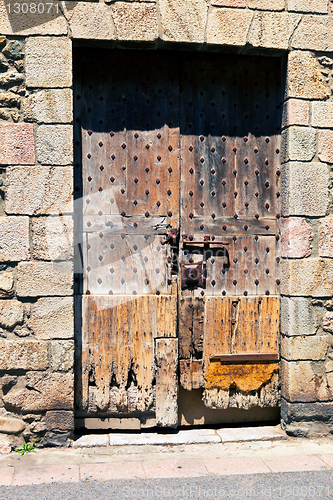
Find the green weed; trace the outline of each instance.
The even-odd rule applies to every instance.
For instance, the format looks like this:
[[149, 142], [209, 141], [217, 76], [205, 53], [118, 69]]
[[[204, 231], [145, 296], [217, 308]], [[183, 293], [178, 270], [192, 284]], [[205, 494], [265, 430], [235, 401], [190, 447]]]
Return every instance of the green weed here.
[[39, 438], [30, 443], [24, 443], [22, 447], [20, 448], [15, 448], [14, 451], [20, 453], [21, 455], [22, 456], [27, 453], [34, 452], [36, 451], [35, 446], [36, 448], [36, 444], [42, 439], [40, 438]]

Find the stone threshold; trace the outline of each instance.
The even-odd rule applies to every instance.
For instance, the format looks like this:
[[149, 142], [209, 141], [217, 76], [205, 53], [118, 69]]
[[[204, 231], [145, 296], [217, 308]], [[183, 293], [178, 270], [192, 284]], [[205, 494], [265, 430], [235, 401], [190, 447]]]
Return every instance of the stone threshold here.
[[246, 427], [215, 429], [195, 429], [181, 430], [169, 433], [147, 433], [142, 432], [134, 433], [123, 433], [93, 434], [84, 435], [76, 438], [73, 443], [73, 448], [107, 446], [146, 445], [179, 445], [194, 444], [217, 443], [230, 443], [256, 441], [273, 441], [287, 439], [287, 435], [282, 430], [280, 426], [261, 426], [259, 427]]

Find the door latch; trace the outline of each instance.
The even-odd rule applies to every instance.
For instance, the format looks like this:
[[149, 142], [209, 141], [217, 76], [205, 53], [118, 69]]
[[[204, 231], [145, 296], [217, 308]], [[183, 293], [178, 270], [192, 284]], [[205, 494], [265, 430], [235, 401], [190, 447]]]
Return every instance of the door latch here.
[[172, 245], [173, 246], [177, 246], [178, 242], [178, 238], [179, 234], [177, 229], [176, 228], [172, 228], [168, 234], [167, 233], [166, 238], [162, 243], [162, 245], [164, 245], [168, 243]]
[[205, 261], [201, 261], [199, 262], [187, 264], [181, 263], [181, 288], [183, 289], [195, 287], [204, 287], [204, 278], [205, 280], [204, 271], [204, 267]]

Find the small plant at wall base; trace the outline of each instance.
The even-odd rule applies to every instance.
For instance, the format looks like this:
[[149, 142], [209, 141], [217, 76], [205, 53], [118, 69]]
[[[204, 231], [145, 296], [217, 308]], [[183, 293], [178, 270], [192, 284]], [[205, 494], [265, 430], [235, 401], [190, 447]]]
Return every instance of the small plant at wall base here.
[[20, 448], [15, 448], [14, 451], [20, 453], [21, 455], [22, 456], [27, 453], [34, 452], [36, 451], [35, 446], [36, 448], [36, 444], [42, 439], [40, 438], [36, 439], [38, 440], [34, 440], [32, 444], [30, 443], [24, 443], [24, 445]]

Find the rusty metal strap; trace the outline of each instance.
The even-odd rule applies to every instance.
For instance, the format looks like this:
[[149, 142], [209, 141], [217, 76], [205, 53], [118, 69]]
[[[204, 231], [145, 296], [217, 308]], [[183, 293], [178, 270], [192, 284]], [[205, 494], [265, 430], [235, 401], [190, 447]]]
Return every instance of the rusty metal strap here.
[[210, 358], [211, 361], [219, 361], [223, 363], [239, 363], [254, 362], [252, 361], [259, 362], [263, 361], [266, 362], [274, 362], [279, 361], [279, 354], [275, 353], [263, 354], [265, 353], [255, 353], [251, 354], [247, 353], [241, 354], [230, 354], [218, 355], [220, 354], [215, 355]]

